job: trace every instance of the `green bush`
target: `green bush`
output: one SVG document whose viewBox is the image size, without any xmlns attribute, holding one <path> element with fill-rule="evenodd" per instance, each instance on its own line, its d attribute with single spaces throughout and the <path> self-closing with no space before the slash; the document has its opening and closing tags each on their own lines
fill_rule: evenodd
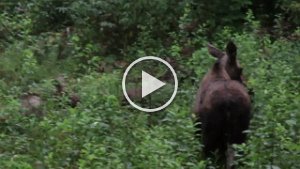
<svg viewBox="0 0 300 169">
<path fill-rule="evenodd" d="M 204 159 L 201 154 L 201 143 L 194 135 L 193 117 L 191 109 L 199 82 L 215 60 L 208 54 L 206 45 L 210 42 L 222 49 L 230 38 L 238 45 L 238 58 L 244 70 L 247 85 L 254 90 L 253 116 L 247 142 L 237 146 L 236 161 L 240 168 L 300 168 L 298 161 L 300 155 L 299 122 L 300 50 L 298 20 L 298 1 L 275 0 L 266 7 L 266 2 L 231 0 L 227 2 L 214 0 L 208 4 L 203 1 L 168 1 L 80 0 L 63 1 L 55 0 L 23 0 L 0 2 L 0 164 L 1 168 L 169 168 L 219 168 L 213 159 Z M 122 74 L 127 64 L 133 60 L 144 55 L 156 55 L 169 61 L 175 68 L 180 80 L 178 93 L 172 104 L 163 111 L 151 114 L 139 112 L 128 105 L 122 96 L 121 84 Z M 34 114 L 24 115 L 20 97 L 27 94 L 37 94 L 43 102 L 39 108 L 43 115 Z M 64 92 L 58 93 L 56 78 L 64 76 L 66 81 Z M 77 106 L 70 106 L 70 97 L 74 93 L 81 99 Z M 285 23 L 292 26 L 284 28 Z M 268 34 L 270 27 L 273 31 Z"/>
</svg>

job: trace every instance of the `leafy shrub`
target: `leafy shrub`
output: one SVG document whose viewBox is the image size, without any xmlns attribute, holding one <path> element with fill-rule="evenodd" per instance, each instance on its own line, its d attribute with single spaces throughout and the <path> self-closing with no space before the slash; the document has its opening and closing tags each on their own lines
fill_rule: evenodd
<svg viewBox="0 0 300 169">
<path fill-rule="evenodd" d="M 275 0 L 270 6 L 277 9 L 265 14 L 266 2 L 246 1 L 214 1 L 209 4 L 192 0 L 178 1 L 91 1 L 25 0 L 23 1 L 10 1 L 9 5 L 0 4 L 0 166 L 6 168 L 193 168 L 217 167 L 213 160 L 204 160 L 201 155 L 201 142 L 194 137 L 193 117 L 191 109 L 199 82 L 215 60 L 208 55 L 206 45 L 209 41 L 222 49 L 229 38 L 235 41 L 238 47 L 238 58 L 244 71 L 248 86 L 254 90 L 253 116 L 248 141 L 244 144 L 235 147 L 243 153 L 237 152 L 236 159 L 241 168 L 299 168 L 299 101 L 300 45 L 298 39 L 300 30 L 290 28 L 286 31 L 280 27 L 281 20 L 296 27 L 298 14 L 296 1 Z M 126 63 L 144 55 L 157 55 L 169 61 L 176 69 L 180 80 L 178 93 L 174 101 L 166 110 L 152 114 L 142 113 L 122 103 L 121 78 L 124 68 L 116 62 Z M 43 102 L 41 109 L 44 115 L 40 117 L 33 115 L 23 115 L 19 97 L 26 93 L 38 93 Z M 62 75 L 67 77 L 66 93 L 58 95 L 55 86 L 55 79 Z M 68 94 L 74 92 L 80 97 L 80 103 L 75 107 L 69 106 Z M 267 34 L 262 30 L 270 28 L 264 24 L 271 22 L 271 28 L 276 20 L 277 27 L 273 28 L 282 32 L 277 35 Z M 257 11 L 254 6 L 260 6 Z M 268 14 L 273 17 L 263 17 Z M 102 66 L 108 70 L 102 71 Z"/>
</svg>

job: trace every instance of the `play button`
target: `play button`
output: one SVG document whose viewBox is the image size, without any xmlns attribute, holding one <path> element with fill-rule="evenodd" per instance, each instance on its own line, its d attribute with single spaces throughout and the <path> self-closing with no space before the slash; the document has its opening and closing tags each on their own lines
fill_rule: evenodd
<svg viewBox="0 0 300 169">
<path fill-rule="evenodd" d="M 166 85 L 165 83 L 152 76 L 146 72 L 142 71 L 142 98 L 143 98 L 149 94 L 155 91 L 165 85 Z"/>
<path fill-rule="evenodd" d="M 172 102 L 176 95 L 178 87 L 178 83 L 177 78 L 175 71 L 170 64 L 166 61 L 160 58 L 152 56 L 147 56 L 138 59 L 131 63 L 127 68 L 123 76 L 122 83 L 122 88 L 124 96 L 129 103 L 135 108 L 141 111 L 148 112 L 153 112 L 161 110 L 165 108 Z"/>
</svg>

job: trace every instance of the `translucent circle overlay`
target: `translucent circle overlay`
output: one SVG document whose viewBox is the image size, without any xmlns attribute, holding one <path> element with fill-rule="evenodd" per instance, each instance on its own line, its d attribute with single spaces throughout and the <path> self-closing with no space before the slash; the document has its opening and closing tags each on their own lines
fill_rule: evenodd
<svg viewBox="0 0 300 169">
<path fill-rule="evenodd" d="M 158 57 L 152 56 L 146 56 L 138 59 L 131 63 L 126 69 L 124 75 L 123 73 L 122 86 L 123 93 L 128 102 L 135 108 L 141 111 L 148 112 L 154 112 L 159 111 L 167 107 L 174 99 L 177 93 L 178 87 L 178 81 L 176 73 L 172 66 L 166 61 Z M 171 71 L 173 76 L 175 85 L 174 84 L 174 89 L 172 95 L 168 101 L 166 103 L 159 107 L 150 109 L 151 108 L 144 108 L 134 103 L 129 97 L 126 90 L 126 80 L 128 73 L 133 66 L 140 62 L 144 61 L 147 60 L 153 60 L 158 61 L 162 63 L 168 67 Z"/>
</svg>

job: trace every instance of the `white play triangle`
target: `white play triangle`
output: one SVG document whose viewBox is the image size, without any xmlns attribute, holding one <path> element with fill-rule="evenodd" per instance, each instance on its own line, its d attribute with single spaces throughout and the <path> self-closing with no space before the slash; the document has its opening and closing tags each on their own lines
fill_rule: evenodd
<svg viewBox="0 0 300 169">
<path fill-rule="evenodd" d="M 163 82 L 154 77 L 147 73 L 143 71 L 142 72 L 142 98 L 143 98 L 149 94 L 155 91 L 165 85 L 167 84 Z"/>
</svg>

